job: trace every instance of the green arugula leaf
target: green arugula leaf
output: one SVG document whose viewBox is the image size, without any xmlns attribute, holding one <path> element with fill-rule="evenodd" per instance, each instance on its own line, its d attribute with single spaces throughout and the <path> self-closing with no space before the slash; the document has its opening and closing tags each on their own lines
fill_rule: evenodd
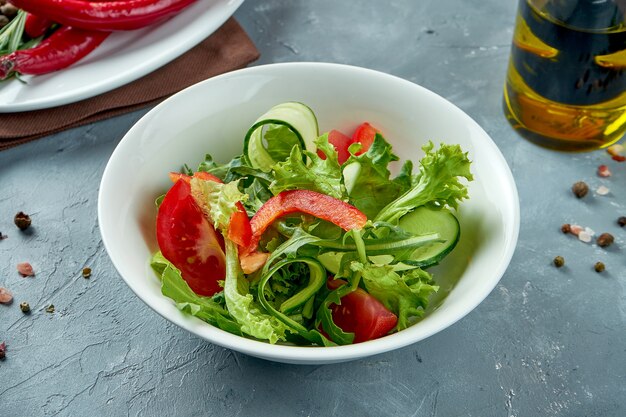
<svg viewBox="0 0 626 417">
<path fill-rule="evenodd" d="M 352 344 L 355 336 L 354 333 L 345 332 L 338 326 L 334 322 L 332 318 L 332 311 L 330 306 L 333 304 L 341 305 L 341 298 L 349 293 L 351 290 L 349 285 L 344 285 L 334 290 L 329 292 L 318 309 L 316 316 L 316 326 L 317 328 L 320 324 L 329 337 L 332 341 L 339 345 L 345 345 Z"/>
<path fill-rule="evenodd" d="M 215 300 L 215 297 L 205 297 L 195 294 L 184 280 L 181 275 L 180 271 L 175 267 L 158 251 L 152 258 L 151 265 L 160 278 L 162 283 L 161 291 L 163 295 L 173 300 L 179 310 L 197 317 L 204 321 L 224 330 L 234 334 L 241 335 L 240 326 L 232 318 L 224 306 Z"/>
</svg>

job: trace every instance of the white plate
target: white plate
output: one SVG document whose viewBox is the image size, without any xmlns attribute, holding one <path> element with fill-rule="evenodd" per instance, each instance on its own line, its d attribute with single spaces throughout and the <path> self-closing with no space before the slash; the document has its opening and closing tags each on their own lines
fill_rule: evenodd
<svg viewBox="0 0 626 417">
<path fill-rule="evenodd" d="M 99 192 L 98 215 L 103 242 L 115 267 L 132 290 L 149 306 L 168 320 L 213 343 L 262 358 L 289 363 L 312 364 L 346 361 L 393 350 L 421 340 L 447 328 L 475 308 L 495 287 L 510 262 L 517 241 L 519 226 L 519 203 L 515 184 L 506 161 L 487 133 L 464 112 L 433 92 L 402 79 L 367 69 L 334 64 L 312 63 L 292 63 L 251 67 L 212 78 L 182 91 L 157 106 L 141 119 L 123 138 L 113 153 L 104 172 Z M 180 312 L 172 301 L 161 294 L 159 280 L 149 266 L 151 255 L 158 249 L 155 237 L 155 198 L 172 186 L 166 173 L 179 169 L 184 162 L 195 168 L 208 151 L 218 162 L 226 162 L 242 151 L 243 139 L 249 126 L 272 106 L 288 100 L 305 102 L 315 111 L 322 132 L 332 129 L 350 133 L 362 121 L 369 121 L 383 132 L 401 158 L 418 161 L 423 154 L 421 147 L 429 138 L 436 142 L 457 143 L 469 153 L 475 180 L 469 186 L 470 199 L 462 203 L 458 213 L 462 234 L 458 246 L 435 270 L 437 282 L 442 285 L 441 295 L 432 304 L 425 319 L 405 330 L 379 339 L 348 346 L 310 348 L 270 344 L 233 335 Z"/>
<path fill-rule="evenodd" d="M 0 83 L 0 113 L 28 111 L 54 107 L 86 99 L 114 89 L 137 79 L 168 63 L 201 42 L 223 24 L 245 0 L 198 0 L 175 17 L 161 24 L 134 31 L 114 33 L 96 50 L 78 63 L 64 70 L 45 75 L 33 77 L 24 77 L 26 84 L 14 79 Z"/>
</svg>

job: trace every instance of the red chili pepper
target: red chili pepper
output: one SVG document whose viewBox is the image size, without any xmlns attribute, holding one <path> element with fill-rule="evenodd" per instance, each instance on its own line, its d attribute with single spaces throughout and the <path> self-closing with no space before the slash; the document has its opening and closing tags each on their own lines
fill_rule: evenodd
<svg viewBox="0 0 626 417">
<path fill-rule="evenodd" d="M 309 190 L 292 190 L 284 191 L 265 202 L 250 221 L 252 228 L 252 241 L 247 251 L 251 252 L 255 250 L 264 231 L 278 218 L 294 212 L 302 212 L 333 223 L 347 231 L 354 229 L 361 229 L 367 221 L 367 216 L 355 207 L 349 204 L 330 196 Z"/>
<path fill-rule="evenodd" d="M 64 25 L 91 30 L 109 31 L 124 30 L 132 30 L 144 27 L 169 17 L 195 2 L 197 0 L 135 0 L 101 1 L 92 2 L 85 0 L 10 0 L 13 5 L 30 13 L 47 18 Z"/>
<path fill-rule="evenodd" d="M 15 73 L 34 75 L 45 74 L 65 68 L 75 63 L 91 52 L 105 40 L 109 33 L 88 31 L 69 27 L 62 27 L 55 32 L 36 47 L 29 49 L 16 51 L 4 56 L 0 57 L 0 81 Z"/>
<path fill-rule="evenodd" d="M 249 247 L 251 241 L 252 233 L 250 222 L 245 209 L 241 202 L 236 202 L 237 209 L 238 210 L 231 215 L 227 231 L 227 237 L 234 242 L 243 248 Z M 194 173 L 194 177 L 199 179 L 223 183 L 218 177 L 206 172 L 199 171 Z M 177 180 L 181 179 L 190 184 L 191 177 L 182 173 L 170 172 L 169 176 L 172 182 L 176 183 Z"/>
<path fill-rule="evenodd" d="M 28 13 L 26 17 L 24 29 L 25 33 L 32 39 L 37 38 L 45 34 L 46 31 L 51 27 L 54 22 L 48 18 L 42 17 Z"/>
</svg>

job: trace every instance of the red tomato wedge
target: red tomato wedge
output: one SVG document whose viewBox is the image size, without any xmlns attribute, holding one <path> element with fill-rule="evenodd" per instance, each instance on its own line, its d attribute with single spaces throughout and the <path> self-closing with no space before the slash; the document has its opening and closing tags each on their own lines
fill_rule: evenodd
<svg viewBox="0 0 626 417">
<path fill-rule="evenodd" d="M 353 139 L 337 130 L 331 130 L 328 134 L 328 139 L 329 143 L 333 145 L 336 150 L 338 154 L 338 160 L 339 164 L 343 164 L 350 156 L 350 154 L 348 150 L 349 146 L 353 143 Z M 322 159 L 326 159 L 326 155 L 322 151 L 318 150 L 317 152 L 318 156 Z"/>
<path fill-rule="evenodd" d="M 227 233 L 228 238 L 237 244 L 242 247 L 246 247 L 250 245 L 250 241 L 252 237 L 252 231 L 247 213 L 242 203 L 237 201 L 237 212 L 233 213 L 230 218 Z M 198 171 L 194 173 L 193 177 L 214 182 L 222 183 L 221 179 L 207 172 Z M 190 185 L 191 177 L 185 174 L 170 171 L 169 176 L 173 183 L 181 179 Z"/>
<path fill-rule="evenodd" d="M 252 241 L 246 252 L 250 253 L 255 251 L 261 237 L 267 228 L 276 220 L 285 215 L 298 212 L 309 214 L 321 219 L 331 222 L 348 231 L 352 229 L 362 229 L 367 221 L 367 216 L 355 207 L 336 198 L 320 193 L 308 190 L 290 190 L 282 192 L 266 201 L 259 209 L 250 221 L 252 229 Z"/>
<path fill-rule="evenodd" d="M 397 316 L 388 310 L 382 303 L 362 289 L 357 287 L 357 289 L 341 298 L 341 305 L 332 304 L 331 307 L 333 322 L 345 332 L 354 333 L 355 337 L 353 343 L 358 343 L 382 337 L 389 333 L 397 325 Z M 330 289 L 335 289 L 347 283 L 342 280 L 335 280 L 331 279 L 326 283 Z"/>
<path fill-rule="evenodd" d="M 366 121 L 359 126 L 357 128 L 353 134 L 352 139 L 353 143 L 362 143 L 362 148 L 355 154 L 359 155 L 365 153 L 370 147 L 374 141 L 376 134 L 381 132 Z"/>
<path fill-rule="evenodd" d="M 222 290 L 217 281 L 225 279 L 225 259 L 223 238 L 215 230 L 193 199 L 190 185 L 183 180 L 178 180 L 165 196 L 159 208 L 157 216 L 157 240 L 163 256 L 181 271 L 182 277 L 196 294 L 210 296 Z"/>
</svg>

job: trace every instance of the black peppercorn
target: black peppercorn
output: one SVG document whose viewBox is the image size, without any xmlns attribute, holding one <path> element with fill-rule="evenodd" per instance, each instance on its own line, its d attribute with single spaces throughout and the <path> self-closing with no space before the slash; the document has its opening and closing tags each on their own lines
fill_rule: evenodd
<svg viewBox="0 0 626 417">
<path fill-rule="evenodd" d="M 614 236 L 609 233 L 602 233 L 597 239 L 596 243 L 597 242 L 598 246 L 603 247 L 607 247 L 611 245 L 614 241 Z"/>
<path fill-rule="evenodd" d="M 571 232 L 571 225 L 566 223 L 561 226 L 561 229 L 562 233 L 566 234 Z"/>
<path fill-rule="evenodd" d="M 617 222 L 620 227 L 625 227 L 626 225 L 626 216 L 622 216 L 618 218 Z"/>
<path fill-rule="evenodd" d="M 31 220 L 30 216 L 20 211 L 15 215 L 14 220 L 15 225 L 21 230 L 26 230 L 31 224 Z"/>
<path fill-rule="evenodd" d="M 605 266 L 604 263 L 600 262 L 596 262 L 596 264 L 594 266 L 595 271 L 599 273 L 603 272 L 605 270 Z"/>
<path fill-rule="evenodd" d="M 21 302 L 23 303 L 20 303 L 20 308 L 23 313 L 26 314 L 30 313 L 31 310 L 30 307 L 29 303 L 25 302 Z"/>
<path fill-rule="evenodd" d="M 561 256 L 556 256 L 553 261 L 554 265 L 558 268 L 564 266 L 565 262 L 563 257 Z"/>
<path fill-rule="evenodd" d="M 589 189 L 588 185 L 584 182 L 580 181 L 575 183 L 572 187 L 572 191 L 577 198 L 581 198 L 588 194 Z"/>
</svg>

